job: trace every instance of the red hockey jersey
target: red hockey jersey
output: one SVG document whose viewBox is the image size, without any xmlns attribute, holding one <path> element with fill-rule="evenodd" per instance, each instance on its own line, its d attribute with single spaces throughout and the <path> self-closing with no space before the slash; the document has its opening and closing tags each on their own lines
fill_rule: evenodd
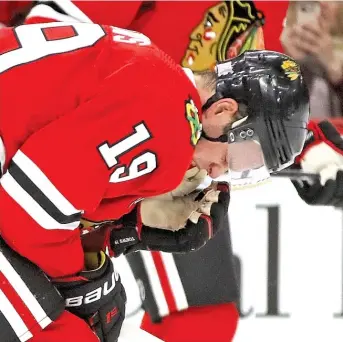
<svg viewBox="0 0 343 342">
<path fill-rule="evenodd" d="M 81 24 L 51 23 L 8 28 L 0 30 L 0 148 L 0 157 L 3 161 L 0 194 L 0 234 L 12 248 L 35 263 L 50 276 L 61 276 L 78 272 L 83 266 L 83 256 L 78 229 L 80 217 L 84 212 L 99 220 L 107 218 L 109 209 L 112 217 L 119 218 L 130 210 L 137 200 L 169 191 L 179 184 L 191 161 L 194 147 L 194 133 L 190 116 L 185 113 L 192 107 L 192 115 L 197 116 L 200 100 L 196 89 L 181 67 L 175 64 L 172 59 L 157 48 L 142 34 L 112 27 L 93 24 Z"/>
</svg>

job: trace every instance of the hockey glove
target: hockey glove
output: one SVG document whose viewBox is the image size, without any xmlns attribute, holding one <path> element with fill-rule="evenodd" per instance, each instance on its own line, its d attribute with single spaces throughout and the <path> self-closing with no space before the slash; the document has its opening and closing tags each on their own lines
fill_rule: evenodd
<svg viewBox="0 0 343 342">
<path fill-rule="evenodd" d="M 225 220 L 227 220 L 229 201 L 230 201 L 229 188 L 228 183 L 215 183 L 211 186 L 217 190 L 211 190 L 211 201 L 204 201 L 208 188 L 198 195 L 198 201 L 202 203 L 202 212 L 196 211 L 192 219 L 187 219 L 182 228 L 174 231 L 166 229 L 162 229 L 148 226 L 142 223 L 141 214 L 141 209 L 139 205 L 129 214 L 122 218 L 120 227 L 107 227 L 107 235 L 104 240 L 105 244 L 114 255 L 118 256 L 123 253 L 125 254 L 139 250 L 143 250 L 158 251 L 174 253 L 185 253 L 196 250 L 205 245 L 208 240 L 212 238 L 223 225 Z"/>
<path fill-rule="evenodd" d="M 206 172 L 193 167 L 185 175 L 183 182 L 173 191 L 163 195 L 144 200 L 130 213 L 122 217 L 119 221 L 110 223 L 97 231 L 82 236 L 84 250 L 95 251 L 109 247 L 109 251 L 116 256 L 136 250 L 141 249 L 155 250 L 169 252 L 188 252 L 202 247 L 221 227 L 223 220 L 227 220 L 227 212 L 230 199 L 228 183 L 214 183 L 208 188 L 200 192 L 193 191 L 205 180 Z"/>
<path fill-rule="evenodd" d="M 136 234 L 139 243 L 125 250 L 125 254 L 138 250 L 143 250 L 158 251 L 176 253 L 184 253 L 197 250 L 206 244 L 206 242 L 214 236 L 224 224 L 227 219 L 230 198 L 229 191 L 229 186 L 226 182 L 212 183 L 212 189 L 209 194 L 208 200 L 204 201 L 206 193 L 210 190 L 206 189 L 197 196 L 200 203 L 201 208 L 195 212 L 198 216 L 188 219 L 182 228 L 176 231 L 170 231 L 147 226 L 141 223 L 138 208 L 123 219 L 125 229 L 131 229 L 131 234 Z M 117 231 L 113 230 L 111 234 L 110 242 L 113 251 L 121 252 L 118 241 Z"/>
<path fill-rule="evenodd" d="M 331 123 L 327 121 L 322 121 L 317 124 L 313 122 L 308 123 L 309 134 L 303 151 L 296 161 L 295 166 L 299 168 L 304 172 L 309 173 L 316 173 L 320 175 L 319 180 L 312 183 L 300 180 L 292 181 L 299 195 L 307 204 L 314 205 L 322 205 L 343 206 L 343 141 L 339 133 Z"/>
<path fill-rule="evenodd" d="M 125 315 L 126 294 L 118 273 L 115 272 L 111 259 L 101 251 L 100 253 L 85 253 L 85 262 L 86 270 L 73 277 L 53 279 L 53 282 L 65 299 L 66 309 L 86 321 L 97 336 L 101 342 L 114 342 L 118 339 Z"/>
</svg>

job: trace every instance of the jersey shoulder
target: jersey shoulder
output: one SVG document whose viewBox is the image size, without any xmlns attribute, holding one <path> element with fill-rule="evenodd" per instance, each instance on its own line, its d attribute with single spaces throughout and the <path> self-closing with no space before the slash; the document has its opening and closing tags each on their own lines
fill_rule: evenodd
<svg viewBox="0 0 343 342">
<path fill-rule="evenodd" d="M 36 2 L 31 10 L 26 17 L 26 23 L 36 23 L 56 21 L 72 22 L 99 23 L 106 25 L 114 25 L 120 27 L 125 27 L 129 26 L 141 10 L 143 1 L 131 1 L 127 2 L 115 1 L 74 1 L 66 0 L 64 1 L 60 1 Z"/>
<path fill-rule="evenodd" d="M 153 173 L 145 177 L 143 183 L 137 182 L 137 195 L 141 197 L 154 196 L 174 189 L 181 181 L 192 160 L 195 146 L 199 138 L 201 129 L 200 118 L 200 99 L 196 88 L 187 76 L 182 68 L 178 65 L 167 55 L 152 44 L 147 46 L 142 46 L 120 43 L 110 49 L 113 54 L 106 57 L 108 61 L 112 61 L 113 72 L 105 71 L 109 76 L 104 82 L 108 82 L 106 94 L 104 99 L 115 112 L 114 121 L 117 133 L 120 129 L 122 135 L 126 132 L 138 132 L 141 128 L 145 128 L 146 138 L 142 139 L 142 144 L 121 157 L 121 162 L 132 165 L 132 161 L 141 156 L 141 153 L 149 152 L 156 159 L 156 166 Z M 118 189 L 118 183 L 115 190 L 109 189 L 108 197 L 112 197 Z M 103 61 L 102 65 L 110 66 L 110 63 Z M 113 146 L 114 141 L 108 142 Z"/>
</svg>

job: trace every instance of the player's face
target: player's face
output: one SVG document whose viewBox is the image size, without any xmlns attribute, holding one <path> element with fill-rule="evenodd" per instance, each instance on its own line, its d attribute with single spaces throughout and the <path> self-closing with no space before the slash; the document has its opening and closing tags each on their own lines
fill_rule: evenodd
<svg viewBox="0 0 343 342">
<path fill-rule="evenodd" d="M 221 176 L 225 173 L 229 171 L 237 177 L 243 175 L 250 174 L 250 170 L 257 170 L 264 166 L 264 161 L 262 149 L 258 141 L 253 140 L 231 143 L 214 142 L 201 138 L 198 142 L 195 148 L 195 152 L 193 158 L 193 163 L 201 169 L 206 169 L 210 178 L 216 178 Z M 219 100 L 215 103 L 203 113 L 202 119 L 203 129 L 208 137 L 216 138 L 224 134 L 228 134 L 228 129 L 240 124 L 246 120 L 247 116 L 241 117 L 243 113 L 238 113 L 238 105 L 236 101 L 229 98 Z"/>
<path fill-rule="evenodd" d="M 216 178 L 222 175 L 228 171 L 229 145 L 225 143 L 217 142 L 212 142 L 205 139 L 200 139 L 196 146 L 193 161 L 199 168 L 206 169 L 210 177 Z M 238 109 L 238 105 L 236 101 L 232 99 L 227 98 L 218 101 L 203 113 L 202 120 L 203 129 L 209 137 L 216 138 L 223 134 L 225 127 L 233 121 L 233 118 Z"/>
<path fill-rule="evenodd" d="M 216 178 L 222 175 L 228 171 L 228 144 L 217 142 L 212 142 L 201 138 L 196 146 L 194 155 L 193 160 L 193 164 L 197 166 L 201 169 L 207 170 L 208 174 L 211 178 Z"/>
</svg>

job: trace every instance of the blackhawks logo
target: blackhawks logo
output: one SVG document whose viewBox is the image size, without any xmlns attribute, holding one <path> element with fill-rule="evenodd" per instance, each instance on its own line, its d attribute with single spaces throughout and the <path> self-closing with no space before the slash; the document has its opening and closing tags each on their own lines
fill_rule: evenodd
<svg viewBox="0 0 343 342">
<path fill-rule="evenodd" d="M 202 130 L 202 125 L 200 122 L 198 110 L 194 103 L 194 102 L 190 97 L 189 99 L 185 101 L 185 110 L 186 118 L 188 121 L 190 125 L 191 131 L 191 137 L 190 141 L 192 146 L 195 146 L 200 138 Z"/>
<path fill-rule="evenodd" d="M 258 11 L 252 1 L 235 0 L 233 1 L 220 1 L 207 8 L 204 13 L 197 26 L 195 26 L 190 34 L 187 48 L 181 62 L 181 65 L 194 71 L 200 71 L 213 69 L 217 62 L 223 61 L 235 57 L 247 50 L 264 49 L 264 43 L 262 27 L 264 23 L 264 17 L 262 12 Z"/>
<path fill-rule="evenodd" d="M 284 60 L 281 66 L 288 78 L 293 81 L 297 79 L 299 77 L 300 71 L 299 65 L 295 62 L 290 60 L 286 60 L 285 62 Z"/>
</svg>

